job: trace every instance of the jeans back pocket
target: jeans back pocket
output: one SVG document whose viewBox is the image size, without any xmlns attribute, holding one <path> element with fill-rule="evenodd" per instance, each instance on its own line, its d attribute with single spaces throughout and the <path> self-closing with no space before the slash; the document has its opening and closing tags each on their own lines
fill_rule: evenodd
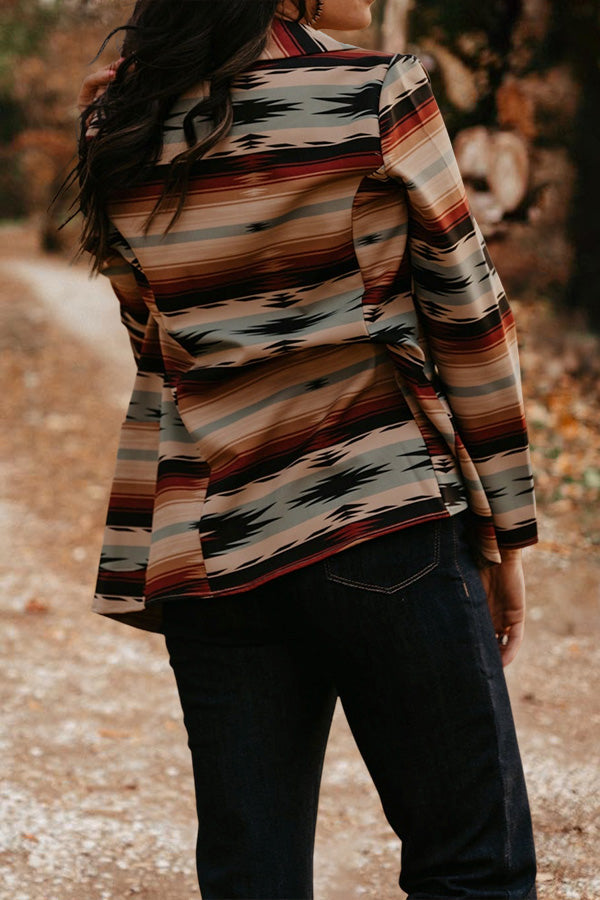
<svg viewBox="0 0 600 900">
<path fill-rule="evenodd" d="M 439 519 L 398 530 L 390 534 L 368 540 L 328 557 L 325 561 L 325 574 L 329 581 L 353 588 L 380 594 L 392 595 L 413 584 L 436 568 L 440 558 L 440 524 Z"/>
</svg>

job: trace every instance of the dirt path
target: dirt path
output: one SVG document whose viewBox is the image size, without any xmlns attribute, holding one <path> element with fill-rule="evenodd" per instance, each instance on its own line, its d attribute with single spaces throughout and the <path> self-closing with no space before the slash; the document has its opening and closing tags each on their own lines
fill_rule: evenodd
<svg viewBox="0 0 600 900">
<path fill-rule="evenodd" d="M 2 434 L 0 519 L 3 525 L 0 579 L 1 726 L 2 774 L 0 780 L 0 899 L 5 900 L 110 900 L 138 896 L 153 900 L 189 900 L 198 896 L 193 867 L 194 817 L 191 772 L 177 698 L 161 638 L 105 621 L 88 611 L 118 430 L 132 373 L 127 343 L 107 284 L 87 281 L 86 271 L 37 256 L 27 232 L 15 232 L 13 241 L 3 241 L 0 343 L 5 406 Z M 541 900 L 599 900 L 600 885 L 596 856 L 600 828 L 594 804 L 600 788 L 597 754 L 599 722 L 599 561 L 590 548 L 564 538 L 565 521 L 542 514 L 542 546 L 526 551 L 530 613 L 526 644 L 507 674 L 518 725 L 537 832 Z M 397 886 L 400 844 L 383 817 L 379 801 L 338 706 L 325 763 L 315 861 L 317 900 L 394 899 L 402 896 Z M 97 356 L 97 334 L 103 333 L 102 357 Z M 10 243 L 14 259 L 5 258 Z"/>
</svg>

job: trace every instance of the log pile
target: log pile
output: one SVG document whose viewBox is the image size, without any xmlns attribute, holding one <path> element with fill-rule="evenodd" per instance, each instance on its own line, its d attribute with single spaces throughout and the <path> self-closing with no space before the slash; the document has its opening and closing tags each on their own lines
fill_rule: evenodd
<svg viewBox="0 0 600 900">
<path fill-rule="evenodd" d="M 492 130 L 484 126 L 475 126 L 461 130 L 455 137 L 454 146 L 457 161 L 465 182 L 471 207 L 484 233 L 492 233 L 499 229 L 506 213 L 512 213 L 521 206 L 527 194 L 530 181 L 530 164 L 528 143 L 522 135 L 515 131 Z"/>
<path fill-rule="evenodd" d="M 486 236 L 506 235 L 510 223 L 519 222 L 541 228 L 565 227 L 576 174 L 570 158 L 568 144 L 573 131 L 579 96 L 578 84 L 571 67 L 563 58 L 544 58 L 541 48 L 548 42 L 553 24 L 553 0 L 523 0 L 518 6 L 518 14 L 511 19 L 511 2 L 507 0 L 504 29 L 481 28 L 474 5 L 472 23 L 457 21 L 455 31 L 449 30 L 443 3 L 430 5 L 429 12 L 416 15 L 417 32 L 410 52 L 416 52 L 430 70 L 433 85 L 449 129 L 471 207 Z M 431 10 L 436 6 L 440 7 L 436 19 Z"/>
</svg>

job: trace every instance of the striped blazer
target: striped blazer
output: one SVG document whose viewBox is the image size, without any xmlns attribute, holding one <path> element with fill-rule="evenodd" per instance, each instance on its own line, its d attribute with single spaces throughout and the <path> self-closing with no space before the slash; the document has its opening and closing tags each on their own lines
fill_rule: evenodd
<svg viewBox="0 0 600 900">
<path fill-rule="evenodd" d="M 417 56 L 369 51 L 338 41 L 306 25 L 276 17 L 262 57 L 233 82 L 234 122 L 231 133 L 194 165 L 183 213 L 170 233 L 163 233 L 171 212 L 161 212 L 146 235 L 142 225 L 160 193 L 169 161 L 186 147 L 182 120 L 206 88 L 202 83 L 177 99 L 165 123 L 163 153 L 148 179 L 111 201 L 112 252 L 103 269 L 116 292 L 137 364 L 137 376 L 121 436 L 100 564 L 94 610 L 144 628 L 161 631 L 161 603 L 177 597 L 210 597 L 243 591 L 365 540 L 471 507 L 476 519 L 480 551 L 490 562 L 499 562 L 499 547 L 522 547 L 536 542 L 535 506 L 513 315 L 478 225 L 471 212 L 449 138 L 425 69 Z"/>
</svg>

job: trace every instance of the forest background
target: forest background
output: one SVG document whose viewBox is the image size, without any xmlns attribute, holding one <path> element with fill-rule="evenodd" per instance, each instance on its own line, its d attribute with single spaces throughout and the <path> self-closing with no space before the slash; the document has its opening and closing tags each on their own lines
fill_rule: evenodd
<svg viewBox="0 0 600 900">
<path fill-rule="evenodd" d="M 172 681 L 155 635 L 130 635 L 88 613 L 115 447 L 131 365 L 107 315 L 118 315 L 107 285 L 88 280 L 85 263 L 72 264 L 79 222 L 60 229 L 68 204 L 51 207 L 51 199 L 73 162 L 79 125 L 75 99 L 84 75 L 119 56 L 118 37 L 95 59 L 104 36 L 128 17 L 133 0 L 0 0 L 0 371 L 5 425 L 0 432 L 0 521 L 4 525 L 0 556 L 0 703 L 3 709 L 0 743 L 5 763 L 0 788 L 0 900 L 64 900 L 71 895 L 93 900 L 139 895 L 167 900 L 193 895 L 191 779 Z M 515 312 L 540 516 L 540 544 L 524 553 L 528 586 L 529 619 L 525 645 L 508 674 L 532 799 L 540 865 L 539 891 L 541 900 L 596 900 L 600 897 L 597 738 L 600 616 L 600 216 L 600 3 L 596 0 L 378 0 L 370 30 L 334 35 L 359 45 L 417 54 L 426 67 L 450 134 L 472 207 Z M 361 885 L 378 900 L 397 897 L 397 846 L 373 800 L 372 786 L 342 722 L 337 718 L 325 771 L 316 870 L 319 897 L 344 900 L 360 896 Z"/>
</svg>

